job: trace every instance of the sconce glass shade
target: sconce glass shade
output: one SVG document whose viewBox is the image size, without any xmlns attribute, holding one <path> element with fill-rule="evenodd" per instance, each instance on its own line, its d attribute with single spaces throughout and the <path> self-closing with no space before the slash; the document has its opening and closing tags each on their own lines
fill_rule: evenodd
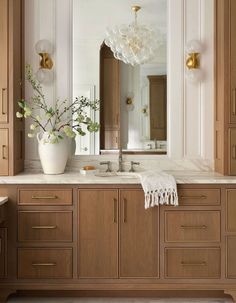
<svg viewBox="0 0 236 303">
<path fill-rule="evenodd" d="M 52 70 L 40 68 L 36 73 L 36 77 L 40 83 L 45 84 L 50 84 L 53 80 L 53 72 Z"/>
<path fill-rule="evenodd" d="M 43 53 L 45 53 L 52 54 L 53 51 L 53 47 L 49 40 L 43 39 L 45 40 L 40 40 L 36 43 L 35 48 L 35 49 L 38 54 Z"/>
<path fill-rule="evenodd" d="M 188 80 L 192 83 L 196 83 L 200 82 L 203 78 L 203 74 L 201 70 L 199 69 L 187 69 L 186 72 L 186 76 Z"/>
<path fill-rule="evenodd" d="M 201 53 L 203 49 L 202 46 L 201 42 L 197 40 L 191 40 L 187 43 L 186 48 L 186 52 L 187 54 L 196 53 Z"/>
</svg>

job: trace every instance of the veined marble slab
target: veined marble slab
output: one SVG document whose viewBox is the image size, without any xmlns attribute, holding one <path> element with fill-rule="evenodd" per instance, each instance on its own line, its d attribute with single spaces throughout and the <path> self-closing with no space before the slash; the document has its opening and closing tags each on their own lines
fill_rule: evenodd
<svg viewBox="0 0 236 303">
<path fill-rule="evenodd" d="M 140 184 L 140 180 L 138 177 L 122 176 L 100 177 L 92 175 L 85 176 L 78 173 L 72 172 L 68 172 L 64 174 L 58 175 L 45 175 L 41 173 L 30 173 L 25 172 L 15 176 L 5 177 L 0 177 L 0 184 L 75 184 L 116 184 Z M 236 184 L 236 177 L 228 176 L 224 176 L 220 174 L 212 172 L 171 171 L 164 171 L 174 176 L 178 184 Z"/>
<path fill-rule="evenodd" d="M 4 204 L 8 201 L 8 197 L 0 197 L 0 206 Z"/>
</svg>

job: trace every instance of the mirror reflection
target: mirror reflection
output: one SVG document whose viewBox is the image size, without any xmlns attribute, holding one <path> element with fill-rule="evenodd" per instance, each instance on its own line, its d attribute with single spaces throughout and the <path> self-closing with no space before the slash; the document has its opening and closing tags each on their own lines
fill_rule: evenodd
<svg viewBox="0 0 236 303">
<path fill-rule="evenodd" d="M 91 100 L 100 99 L 100 113 L 89 112 L 88 114 L 100 123 L 100 132 L 76 138 L 76 155 L 116 153 L 121 147 L 124 153 L 145 154 L 165 154 L 167 138 L 167 74 L 167 44 L 166 40 L 167 24 L 167 5 L 166 0 L 147 0 L 139 1 L 135 7 L 132 1 L 122 0 L 118 2 L 114 0 L 105 1 L 97 0 L 73 0 L 73 96 L 85 96 Z"/>
</svg>

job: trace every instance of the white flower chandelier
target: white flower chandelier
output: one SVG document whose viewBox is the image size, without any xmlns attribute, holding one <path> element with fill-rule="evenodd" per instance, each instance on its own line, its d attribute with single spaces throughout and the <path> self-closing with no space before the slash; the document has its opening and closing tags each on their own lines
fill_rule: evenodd
<svg viewBox="0 0 236 303">
<path fill-rule="evenodd" d="M 157 32 L 149 28 L 145 25 L 138 24 L 137 19 L 137 12 L 142 8 L 139 6 L 133 6 L 132 9 L 135 14 L 135 20 L 132 24 L 126 25 L 117 26 L 111 29 L 108 29 L 106 33 L 105 44 L 110 47 L 114 54 L 115 58 L 120 60 L 127 64 L 131 64 L 132 66 L 147 63 L 153 60 L 157 54 L 158 49 L 160 46 L 161 42 L 158 38 Z"/>
</svg>

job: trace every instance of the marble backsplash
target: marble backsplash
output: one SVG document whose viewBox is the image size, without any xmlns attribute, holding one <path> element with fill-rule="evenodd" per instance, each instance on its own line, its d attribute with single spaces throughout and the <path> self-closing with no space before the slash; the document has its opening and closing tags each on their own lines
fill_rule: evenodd
<svg viewBox="0 0 236 303">
<path fill-rule="evenodd" d="M 125 171 L 129 171 L 131 165 L 130 162 L 133 161 L 138 162 L 141 164 L 135 167 L 135 171 L 143 171 L 147 170 L 156 169 L 170 171 L 194 171 L 213 172 L 213 163 L 207 160 L 199 159 L 172 159 L 165 156 L 157 156 L 139 155 L 141 156 L 133 155 L 124 155 L 123 158 L 123 167 Z M 101 166 L 100 163 L 102 161 L 111 161 L 112 170 L 116 171 L 118 168 L 118 155 L 102 155 L 100 156 L 78 156 L 73 158 L 68 161 L 66 171 L 71 172 L 77 172 L 81 168 L 86 165 L 90 165 L 94 166 L 102 171 L 105 170 L 106 166 Z M 40 172 L 42 171 L 40 162 L 37 158 L 36 160 L 25 160 L 25 171 Z"/>
</svg>

